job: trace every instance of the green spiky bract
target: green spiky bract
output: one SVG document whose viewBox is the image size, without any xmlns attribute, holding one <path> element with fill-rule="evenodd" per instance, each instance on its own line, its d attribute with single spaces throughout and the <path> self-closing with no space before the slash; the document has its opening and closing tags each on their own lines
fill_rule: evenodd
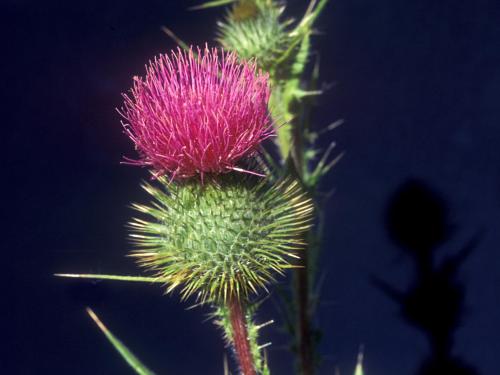
<svg viewBox="0 0 500 375">
<path fill-rule="evenodd" d="M 225 20 L 218 23 L 218 35 L 217 39 L 225 49 L 237 52 L 238 56 L 245 60 L 256 59 L 259 67 L 267 71 L 271 70 L 275 62 L 286 50 L 289 37 L 286 31 L 287 22 L 280 22 L 280 18 L 283 8 L 271 4 L 261 4 L 262 2 L 250 0 L 245 0 L 235 3 L 225 19 Z"/>
<path fill-rule="evenodd" d="M 312 203 L 295 180 L 287 178 L 271 185 L 266 178 L 244 177 L 240 174 L 234 173 L 219 176 L 202 184 L 196 179 L 169 183 L 166 178 L 158 178 L 159 187 L 144 183 L 143 188 L 155 199 L 150 205 L 132 205 L 136 210 L 148 216 L 148 221 L 136 217 L 130 224 L 133 230 L 132 236 L 137 248 L 132 254 L 140 264 L 165 280 L 168 293 L 180 286 L 183 299 L 195 294 L 199 301 L 225 301 L 232 296 L 244 299 L 273 280 L 276 273 L 281 274 L 288 268 L 292 267 L 291 258 L 297 258 L 297 252 L 303 245 L 303 233 L 309 229 L 313 210 Z"/>
</svg>

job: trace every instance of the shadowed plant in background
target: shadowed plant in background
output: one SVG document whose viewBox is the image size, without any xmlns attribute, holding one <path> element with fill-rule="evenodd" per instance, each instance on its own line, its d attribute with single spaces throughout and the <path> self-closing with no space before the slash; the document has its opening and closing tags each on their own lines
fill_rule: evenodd
<svg viewBox="0 0 500 375">
<path fill-rule="evenodd" d="M 428 187 L 417 180 L 410 180 L 401 186 L 393 196 L 387 211 L 387 228 L 392 239 L 410 258 L 414 266 L 414 279 L 407 290 L 403 291 L 378 278 L 373 279 L 374 283 L 392 299 L 400 305 L 402 317 L 410 324 L 423 332 L 429 342 L 430 354 L 418 371 L 416 375 L 476 375 L 477 371 L 460 358 L 453 354 L 454 333 L 462 322 L 465 305 L 465 287 L 458 279 L 458 270 L 476 246 L 477 239 L 473 239 L 462 249 L 455 254 L 449 255 L 441 262 L 437 263 L 437 253 L 442 245 L 451 237 L 452 227 L 448 220 L 447 209 L 441 197 Z"/>
</svg>

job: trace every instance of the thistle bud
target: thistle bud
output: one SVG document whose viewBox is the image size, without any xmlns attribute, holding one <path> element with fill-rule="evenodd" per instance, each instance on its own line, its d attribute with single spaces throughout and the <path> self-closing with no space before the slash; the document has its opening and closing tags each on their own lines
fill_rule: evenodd
<svg viewBox="0 0 500 375">
<path fill-rule="evenodd" d="M 289 41 L 289 36 L 286 30 L 287 23 L 279 21 L 282 13 L 283 9 L 271 3 L 263 3 L 252 0 L 242 0 L 235 3 L 223 21 L 218 22 L 219 31 L 217 39 L 224 48 L 231 51 L 235 51 L 242 60 L 255 58 L 261 68 L 267 71 L 271 70 L 278 57 L 283 54 L 288 47 Z"/>
<path fill-rule="evenodd" d="M 195 294 L 200 301 L 226 301 L 230 297 L 245 298 L 263 288 L 278 274 L 293 266 L 292 259 L 297 257 L 297 252 L 303 244 L 303 233 L 309 228 L 313 210 L 312 203 L 295 180 L 287 179 L 275 184 L 269 184 L 266 180 L 253 177 L 242 177 L 239 173 L 219 176 L 216 183 L 212 181 L 203 185 L 192 179 L 169 185 L 164 177 L 158 178 L 159 188 L 145 183 L 144 188 L 155 200 L 149 205 L 134 205 L 136 210 L 148 216 L 148 220 L 137 218 L 130 223 L 133 230 L 131 236 L 137 247 L 132 254 L 142 266 L 166 282 L 168 293 L 180 286 L 183 299 Z"/>
</svg>

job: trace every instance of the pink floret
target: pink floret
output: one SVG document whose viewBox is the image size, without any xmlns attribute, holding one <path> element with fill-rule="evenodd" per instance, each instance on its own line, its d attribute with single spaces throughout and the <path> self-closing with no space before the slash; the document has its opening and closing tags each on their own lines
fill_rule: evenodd
<svg viewBox="0 0 500 375">
<path fill-rule="evenodd" d="M 168 174 L 172 179 L 186 178 L 198 175 L 223 173 L 242 169 L 237 167 L 238 161 L 255 153 L 261 142 L 273 133 L 267 106 L 270 94 L 267 75 L 257 70 L 254 62 L 240 62 L 235 54 L 206 48 L 195 53 L 192 49 L 188 52 L 178 51 L 160 55 L 148 64 L 145 79 L 134 77 L 134 84 L 129 95 L 124 94 L 125 101 L 120 113 L 126 121 L 123 125 L 126 132 L 135 144 L 140 156 L 140 160 L 127 160 L 133 164 L 152 167 L 158 175 Z"/>
</svg>

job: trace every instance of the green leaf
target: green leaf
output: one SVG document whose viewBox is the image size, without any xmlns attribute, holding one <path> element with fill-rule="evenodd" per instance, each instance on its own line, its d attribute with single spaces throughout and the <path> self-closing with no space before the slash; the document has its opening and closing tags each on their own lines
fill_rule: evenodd
<svg viewBox="0 0 500 375">
<path fill-rule="evenodd" d="M 134 370 L 137 374 L 142 375 L 154 375 L 154 373 L 141 363 L 139 359 L 119 340 L 113 335 L 90 308 L 85 309 L 91 318 L 122 357 Z"/>
<path fill-rule="evenodd" d="M 130 276 L 120 275 L 94 274 L 69 274 L 57 273 L 53 275 L 57 277 L 74 278 L 94 279 L 105 280 L 130 281 L 135 282 L 140 282 L 161 283 L 165 283 L 166 281 L 164 278 L 152 277 Z"/>
</svg>

